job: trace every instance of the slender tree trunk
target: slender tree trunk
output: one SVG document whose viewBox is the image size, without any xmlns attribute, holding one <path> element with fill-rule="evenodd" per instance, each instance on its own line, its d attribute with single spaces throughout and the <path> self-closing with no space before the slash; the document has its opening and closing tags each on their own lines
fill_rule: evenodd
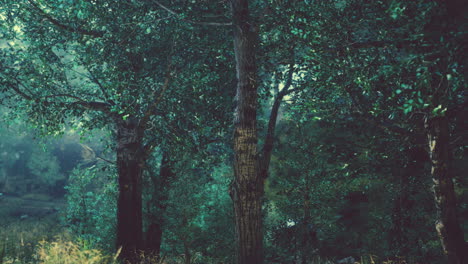
<svg viewBox="0 0 468 264">
<path fill-rule="evenodd" d="M 260 173 L 260 177 L 264 179 L 268 178 L 269 167 L 273 150 L 274 144 L 274 140 L 276 124 L 278 115 L 282 100 L 284 96 L 283 94 L 278 94 L 280 95 L 276 96 L 271 110 L 270 115 L 267 131 L 265 138 L 265 142 L 263 147 L 262 156 L 261 162 L 259 167 Z"/>
<path fill-rule="evenodd" d="M 162 223 L 158 222 L 154 222 L 150 224 L 146 233 L 145 255 L 149 255 L 158 259 L 160 258 L 160 250 L 162 239 L 163 231 L 162 227 Z"/>
<path fill-rule="evenodd" d="M 119 183 L 119 195 L 117 207 L 117 247 L 122 248 L 120 258 L 124 259 L 132 263 L 136 262 L 138 250 L 142 250 L 143 243 L 142 236 L 142 209 L 141 180 L 145 159 L 142 144 L 142 133 L 137 124 L 138 121 L 131 119 L 117 121 L 117 163 Z"/>
<path fill-rule="evenodd" d="M 434 195 L 437 211 L 436 228 L 443 247 L 444 252 L 447 256 L 449 264 L 459 264 L 468 263 L 467 253 L 468 248 L 464 240 L 464 235 L 457 217 L 456 200 L 452 178 L 453 178 L 450 166 L 451 157 L 451 153 L 449 145 L 449 126 L 447 117 L 441 116 L 426 120 L 426 126 L 432 167 L 431 172 L 434 183 Z"/>
<path fill-rule="evenodd" d="M 260 177 L 264 179 L 268 178 L 269 167 L 274 146 L 274 141 L 276 125 L 278 117 L 280 107 L 284 97 L 293 91 L 290 88 L 292 84 L 292 80 L 294 71 L 294 52 L 292 52 L 292 61 L 290 65 L 289 70 L 286 81 L 282 90 L 278 92 L 274 99 L 270 114 L 267 130 L 265 137 L 263 149 L 262 151 L 261 162 L 259 166 L 260 173 Z"/>
<path fill-rule="evenodd" d="M 191 262 L 190 242 L 189 240 L 190 240 L 189 236 L 183 236 L 182 239 L 184 250 L 184 264 L 190 264 Z M 183 217 L 181 225 L 182 228 L 188 228 L 189 225 L 188 220 L 186 213 L 186 212 L 184 209 L 183 216 Z"/>
<path fill-rule="evenodd" d="M 411 218 L 410 214 L 412 210 L 410 203 L 411 187 L 410 179 L 417 171 L 412 170 L 412 160 L 406 166 L 402 165 L 405 168 L 397 170 L 393 173 L 393 177 L 399 178 L 399 187 L 397 191 L 397 196 L 394 201 L 393 206 L 392 221 L 393 225 L 389 234 L 392 247 L 394 250 L 394 255 L 403 256 L 409 256 L 410 248 L 415 246 L 416 244 L 410 242 L 410 237 L 408 231 L 412 229 L 411 222 Z"/>
<path fill-rule="evenodd" d="M 184 264 L 191 264 L 191 255 L 189 246 L 188 242 L 184 239 L 183 241 L 184 249 Z"/>
<path fill-rule="evenodd" d="M 310 228 L 311 223 L 310 210 L 310 205 L 309 186 L 306 186 L 305 191 L 304 189 L 303 214 L 302 232 L 301 255 L 301 263 L 303 264 L 307 264 L 309 260 L 311 253 L 311 240 L 313 239 Z"/>
<path fill-rule="evenodd" d="M 155 215 L 153 221 L 150 225 L 147 232 L 146 241 L 146 248 L 147 252 L 153 256 L 160 258 L 160 249 L 162 240 L 162 236 L 164 231 L 164 218 L 163 216 L 166 209 L 166 203 L 168 199 L 168 191 L 171 180 L 175 178 L 175 174 L 173 168 L 173 163 L 170 159 L 167 151 L 164 151 L 162 157 L 161 161 L 161 165 L 159 174 L 159 178 L 155 178 L 154 183 L 156 195 L 155 199 L 153 199 L 154 206 L 158 206 L 159 208 L 158 215 Z"/>
<path fill-rule="evenodd" d="M 231 187 L 231 195 L 234 205 L 236 227 L 237 259 L 238 264 L 263 264 L 263 243 L 262 214 L 263 180 L 260 176 L 258 168 L 257 137 L 257 124 L 256 120 L 257 108 L 257 82 L 255 58 L 255 44 L 258 34 L 249 16 L 248 0 L 243 0 L 231 0 L 234 29 L 234 47 L 236 58 L 236 66 L 238 83 L 236 96 L 237 102 L 234 121 L 234 172 L 235 178 Z"/>
</svg>

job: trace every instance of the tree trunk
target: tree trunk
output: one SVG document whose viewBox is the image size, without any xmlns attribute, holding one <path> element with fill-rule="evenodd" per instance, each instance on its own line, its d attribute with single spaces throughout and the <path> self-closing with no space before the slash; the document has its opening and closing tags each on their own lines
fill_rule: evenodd
<svg viewBox="0 0 468 264">
<path fill-rule="evenodd" d="M 309 260 L 309 258 L 311 254 L 311 247 L 310 242 L 312 238 L 311 235 L 312 230 L 310 230 L 311 223 L 310 210 L 310 205 L 309 186 L 306 186 L 305 191 L 304 189 L 303 214 L 302 232 L 301 255 L 301 264 L 307 264 Z"/>
<path fill-rule="evenodd" d="M 410 243 L 410 234 L 408 231 L 412 229 L 411 220 L 412 205 L 410 205 L 411 185 L 410 178 L 419 171 L 413 170 L 413 162 L 410 160 L 405 167 L 402 163 L 403 169 L 395 170 L 392 176 L 399 179 L 397 194 L 393 203 L 392 216 L 392 227 L 389 234 L 394 255 L 403 256 L 408 256 L 410 252 L 410 249 L 416 245 L 415 243 Z"/>
<path fill-rule="evenodd" d="M 280 95 L 276 96 L 271 110 L 270 115 L 268 126 L 267 133 L 265 137 L 265 142 L 263 147 L 262 156 L 261 162 L 259 167 L 260 173 L 260 177 L 264 179 L 268 178 L 269 167 L 273 150 L 274 144 L 274 140 L 276 124 L 279 110 L 284 95 L 280 94 Z"/>
<path fill-rule="evenodd" d="M 160 250 L 162 239 L 163 231 L 162 227 L 162 223 L 158 222 L 154 222 L 149 225 L 146 235 L 146 239 L 145 254 L 156 258 L 156 259 L 160 259 Z"/>
<path fill-rule="evenodd" d="M 153 206 L 158 206 L 159 210 L 158 215 L 154 215 L 153 221 L 150 225 L 147 232 L 146 241 L 146 249 L 147 253 L 160 259 L 160 250 L 162 239 L 164 222 L 164 218 L 163 216 L 166 209 L 166 203 L 168 199 L 168 191 L 171 180 L 175 178 L 175 174 L 173 170 L 173 163 L 170 159 L 167 151 L 164 151 L 162 155 L 159 177 L 154 179 L 154 184 L 155 188 L 156 196 L 153 200 Z"/>
<path fill-rule="evenodd" d="M 444 252 L 447 256 L 449 264 L 459 264 L 468 263 L 467 252 L 468 249 L 465 243 L 463 232 L 458 221 L 456 206 L 456 200 L 450 165 L 451 155 L 449 144 L 449 127 L 447 117 L 441 116 L 426 120 L 426 126 L 432 167 L 431 172 L 434 183 L 434 195 L 437 211 L 436 228 L 443 247 Z"/>
<path fill-rule="evenodd" d="M 145 157 L 142 145 L 142 133 L 137 125 L 137 121 L 133 119 L 117 120 L 117 163 L 119 183 L 119 195 L 117 207 L 117 247 L 122 248 L 120 258 L 133 263 L 137 261 L 137 252 L 142 249 L 142 208 L 141 179 L 145 162 Z"/>
<path fill-rule="evenodd" d="M 263 180 L 260 176 L 258 168 L 257 137 L 257 126 L 256 122 L 257 106 L 257 82 L 255 56 L 255 44 L 257 37 L 256 29 L 250 20 L 247 0 L 231 0 L 234 30 L 234 49 L 236 57 L 236 68 L 238 80 L 236 98 L 237 102 L 234 121 L 234 173 L 235 177 L 230 190 L 234 205 L 236 227 L 237 259 L 238 264 L 263 264 L 263 247 L 262 214 Z"/>
<path fill-rule="evenodd" d="M 432 164 L 431 172 L 434 183 L 433 188 L 437 214 L 436 219 L 436 229 L 449 264 L 457 264 L 468 263 L 468 247 L 464 240 L 464 234 L 457 217 L 456 197 L 454 189 L 452 170 L 451 165 L 450 130 L 448 117 L 443 113 L 439 113 L 439 116 L 426 119 L 425 124 L 428 139 L 430 159 Z M 463 19 L 466 13 L 466 1 L 460 0 L 448 0 L 446 1 L 435 1 L 440 4 L 441 12 L 440 16 L 435 15 L 432 22 L 426 29 L 428 36 L 432 35 L 434 39 L 429 39 L 438 45 L 442 42 L 448 43 L 439 49 L 439 56 L 433 59 L 433 65 L 430 69 L 432 76 L 432 85 L 433 90 L 432 99 L 432 109 L 439 106 L 447 106 L 446 102 L 451 99 L 451 82 L 446 78 L 450 64 L 455 62 L 464 64 L 464 57 L 456 57 L 445 47 L 454 47 L 450 43 L 450 35 L 446 35 L 447 32 L 459 31 L 465 20 Z"/>
<path fill-rule="evenodd" d="M 189 246 L 187 241 L 184 238 L 183 242 L 184 248 L 184 264 L 191 264 L 191 255 Z"/>
<path fill-rule="evenodd" d="M 294 52 L 292 52 L 292 61 L 290 65 L 286 81 L 282 90 L 274 97 L 274 101 L 271 109 L 270 114 L 267 130 L 265 137 L 263 149 L 261 158 L 259 166 L 260 173 L 260 177 L 264 179 L 268 177 L 270 163 L 274 145 L 274 141 L 276 125 L 278 117 L 280 107 L 284 97 L 291 92 L 290 88 L 292 84 L 292 80 L 294 71 Z"/>
</svg>

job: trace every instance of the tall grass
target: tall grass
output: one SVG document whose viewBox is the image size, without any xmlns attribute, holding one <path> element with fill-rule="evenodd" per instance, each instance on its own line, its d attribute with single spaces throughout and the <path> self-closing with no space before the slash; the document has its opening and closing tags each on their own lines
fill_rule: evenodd
<svg viewBox="0 0 468 264">
<path fill-rule="evenodd" d="M 38 263 L 43 264 L 113 264 L 118 263 L 117 259 L 119 252 L 118 252 L 113 256 L 108 256 L 104 254 L 100 251 L 96 249 L 89 249 L 83 248 L 83 246 L 73 242 L 69 241 L 58 240 L 53 242 L 48 242 L 42 241 L 40 244 L 37 252 L 38 256 Z"/>
<path fill-rule="evenodd" d="M 36 252 L 35 248 L 39 241 L 44 240 L 49 240 L 60 233 L 65 234 L 56 221 L 42 221 L 42 222 L 23 220 L 25 221 L 19 221 L 13 222 L 0 226 L 0 264 L 25 263 L 33 263 Z"/>
<path fill-rule="evenodd" d="M 56 220 L 50 219 L 41 219 L 41 221 L 34 221 L 26 220 L 13 222 L 7 225 L 0 226 L 0 264 L 122 264 L 117 259 L 119 252 L 113 255 L 106 254 L 99 250 L 93 248 L 92 245 L 83 240 L 78 240 L 72 235 L 67 232 Z M 159 259 L 153 256 L 146 256 L 142 254 L 140 264 L 177 264 L 186 263 L 184 256 L 169 256 L 165 258 Z M 403 258 L 384 259 L 371 255 L 367 255 L 357 260 L 355 264 L 408 264 L 414 262 L 408 262 Z M 194 252 L 190 261 L 192 264 L 211 263 L 219 263 Z M 309 264 L 334 264 L 334 262 L 317 257 L 309 262 Z"/>
</svg>

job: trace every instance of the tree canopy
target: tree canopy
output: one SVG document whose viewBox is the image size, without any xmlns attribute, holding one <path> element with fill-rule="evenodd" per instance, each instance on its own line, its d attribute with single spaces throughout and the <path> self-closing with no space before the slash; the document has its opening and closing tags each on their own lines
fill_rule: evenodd
<svg viewBox="0 0 468 264">
<path fill-rule="evenodd" d="M 180 255 L 185 263 L 314 263 L 318 258 L 344 261 L 366 257 L 411 263 L 463 263 L 468 260 L 465 238 L 467 230 L 466 129 L 467 44 L 468 6 L 461 0 L 374 1 L 354 0 L 318 1 L 255 1 L 241 0 L 219 1 L 133 1 L 1 0 L 0 5 L 0 99 L 4 124 L 28 126 L 44 137 L 67 135 L 68 130 L 94 134 L 103 142 L 89 141 L 77 151 L 94 153 L 89 162 L 69 162 L 73 159 L 57 149 L 43 156 L 36 147 L 20 147 L 16 137 L 0 139 L 0 149 L 7 156 L 1 164 L 0 192 L 11 192 L 6 179 L 39 179 L 49 187 L 27 189 L 45 192 L 65 188 L 67 207 L 64 222 L 79 240 L 132 263 L 175 261 Z M 26 156 L 15 158 L 8 153 L 27 152 Z"/>
</svg>

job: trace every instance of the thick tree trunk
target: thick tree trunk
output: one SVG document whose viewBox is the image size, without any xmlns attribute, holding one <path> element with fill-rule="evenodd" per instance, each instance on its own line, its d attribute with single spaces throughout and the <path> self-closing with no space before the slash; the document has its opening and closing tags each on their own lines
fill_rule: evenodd
<svg viewBox="0 0 468 264">
<path fill-rule="evenodd" d="M 142 134 L 137 124 L 136 120 L 130 119 L 117 121 L 117 163 L 119 183 L 119 193 L 117 213 L 117 247 L 122 248 L 120 258 L 131 262 L 132 263 L 136 262 L 138 251 L 143 249 L 142 230 L 142 207 L 141 184 L 141 179 L 145 162 L 145 157 L 142 145 Z"/>
<path fill-rule="evenodd" d="M 447 118 L 444 115 L 427 120 L 426 125 L 430 154 L 432 165 L 431 173 L 434 181 L 434 195 L 437 211 L 436 228 L 443 247 L 444 252 L 447 256 L 449 264 L 459 264 L 468 263 L 467 253 L 468 248 L 464 240 L 464 236 L 457 217 L 456 200 L 450 165 L 451 155 L 449 144 L 449 127 Z"/>
<path fill-rule="evenodd" d="M 234 205 L 236 228 L 237 252 L 237 263 L 242 264 L 263 264 L 263 245 L 262 214 L 263 180 L 260 176 L 258 168 L 257 135 L 256 115 L 257 111 L 257 82 L 255 56 L 255 44 L 257 37 L 256 29 L 250 20 L 247 0 L 231 0 L 234 29 L 234 47 L 236 58 L 236 66 L 238 83 L 236 96 L 237 102 L 234 121 L 235 128 L 234 133 L 234 170 L 235 178 L 231 187 L 231 195 Z"/>
</svg>

